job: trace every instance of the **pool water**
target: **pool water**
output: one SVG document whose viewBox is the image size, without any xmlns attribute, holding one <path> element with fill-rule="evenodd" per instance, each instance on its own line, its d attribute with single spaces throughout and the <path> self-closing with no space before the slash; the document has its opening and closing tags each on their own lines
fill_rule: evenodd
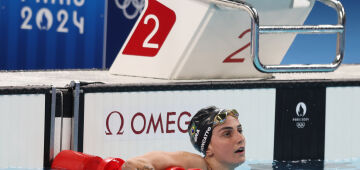
<svg viewBox="0 0 360 170">
<path fill-rule="evenodd" d="M 290 161 L 286 161 L 283 162 L 279 161 L 264 161 L 248 160 L 241 165 L 235 170 L 360 170 L 360 156 L 359 158 L 355 158 L 343 160 L 334 160 L 330 161 L 312 160 Z M 38 168 L 28 169 L 30 168 L 0 168 L 0 170 L 49 170 L 51 169 Z"/>
<path fill-rule="evenodd" d="M 290 161 L 262 161 L 248 160 L 243 164 L 237 168 L 235 169 L 238 170 L 279 170 L 283 169 L 287 170 L 360 170 L 360 158 L 351 158 L 353 159 L 339 160 L 330 160 L 332 161 L 327 160 L 323 161 L 319 160 L 312 160 Z"/>
</svg>

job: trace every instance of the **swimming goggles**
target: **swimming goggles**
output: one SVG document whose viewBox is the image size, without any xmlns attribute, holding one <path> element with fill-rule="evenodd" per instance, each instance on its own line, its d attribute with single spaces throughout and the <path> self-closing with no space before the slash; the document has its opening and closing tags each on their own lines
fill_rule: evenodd
<svg viewBox="0 0 360 170">
<path fill-rule="evenodd" d="M 225 121 L 227 116 L 231 116 L 237 119 L 238 119 L 239 113 L 234 109 L 230 110 L 222 109 L 224 110 L 220 110 L 218 114 L 214 117 L 213 126 L 214 127 L 220 124 L 223 124 Z"/>
</svg>

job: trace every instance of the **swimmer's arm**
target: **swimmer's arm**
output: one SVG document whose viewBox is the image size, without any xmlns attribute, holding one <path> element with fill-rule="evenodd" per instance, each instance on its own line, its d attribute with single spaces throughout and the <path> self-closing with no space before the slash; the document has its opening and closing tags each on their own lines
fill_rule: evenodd
<svg viewBox="0 0 360 170">
<path fill-rule="evenodd" d="M 124 164 L 123 168 L 124 170 L 131 169 L 131 170 L 139 168 L 140 169 L 150 169 L 152 168 L 156 170 L 162 170 L 173 166 L 178 167 L 182 167 L 186 169 L 191 168 L 195 168 L 206 169 L 206 164 L 203 158 L 199 155 L 188 152 L 169 152 L 153 151 L 155 152 L 150 152 L 142 156 L 137 157 L 130 159 Z"/>
</svg>

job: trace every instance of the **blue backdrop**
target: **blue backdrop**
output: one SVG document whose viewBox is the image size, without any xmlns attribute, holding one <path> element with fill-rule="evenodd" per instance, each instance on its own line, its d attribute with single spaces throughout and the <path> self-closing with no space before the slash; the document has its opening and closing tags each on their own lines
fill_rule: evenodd
<svg viewBox="0 0 360 170">
<path fill-rule="evenodd" d="M 105 59 L 106 67 L 109 68 L 116 57 L 127 37 L 130 32 L 135 24 L 145 4 L 143 0 L 108 0 L 107 17 L 106 50 L 106 55 Z"/>
<path fill-rule="evenodd" d="M 68 68 L 100 68 L 102 64 L 104 21 L 104 1 L 94 0 L 0 0 L 0 70 L 29 69 L 45 69 Z"/>
<path fill-rule="evenodd" d="M 307 63 L 307 64 L 318 63 L 331 63 L 335 57 L 336 47 L 336 34 L 327 34 L 325 35 L 298 35 L 288 52 L 283 61 L 282 64 Z M 359 39 L 360 37 L 360 13 L 359 9 L 360 5 L 360 0 L 340 0 L 345 9 L 346 17 L 346 35 L 345 54 L 344 58 L 343 63 L 360 63 L 360 51 L 359 53 L 360 43 Z M 335 11 L 331 8 L 317 1 L 314 7 L 305 23 L 309 25 L 328 24 L 337 24 L 337 15 Z"/>
</svg>

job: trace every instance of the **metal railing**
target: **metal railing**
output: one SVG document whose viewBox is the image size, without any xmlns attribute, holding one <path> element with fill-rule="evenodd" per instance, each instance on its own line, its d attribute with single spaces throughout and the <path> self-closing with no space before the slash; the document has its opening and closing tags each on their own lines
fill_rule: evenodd
<svg viewBox="0 0 360 170">
<path fill-rule="evenodd" d="M 338 21 L 337 25 L 324 25 L 282 26 L 260 26 L 258 13 L 255 8 L 248 3 L 240 1 L 230 0 L 208 0 L 211 2 L 218 5 L 245 10 L 249 14 L 251 18 L 251 56 L 253 59 L 253 64 L 259 71 L 267 73 L 290 72 L 328 72 L 333 71 L 339 67 L 342 61 L 344 56 L 345 40 L 345 21 L 346 21 L 344 8 L 340 2 L 336 0 L 317 0 L 336 10 L 338 17 Z M 318 34 L 337 34 L 337 39 L 336 56 L 332 63 L 326 64 L 301 64 L 279 65 L 265 65 L 260 61 L 259 54 L 259 34 L 283 34 L 285 33 Z"/>
</svg>

